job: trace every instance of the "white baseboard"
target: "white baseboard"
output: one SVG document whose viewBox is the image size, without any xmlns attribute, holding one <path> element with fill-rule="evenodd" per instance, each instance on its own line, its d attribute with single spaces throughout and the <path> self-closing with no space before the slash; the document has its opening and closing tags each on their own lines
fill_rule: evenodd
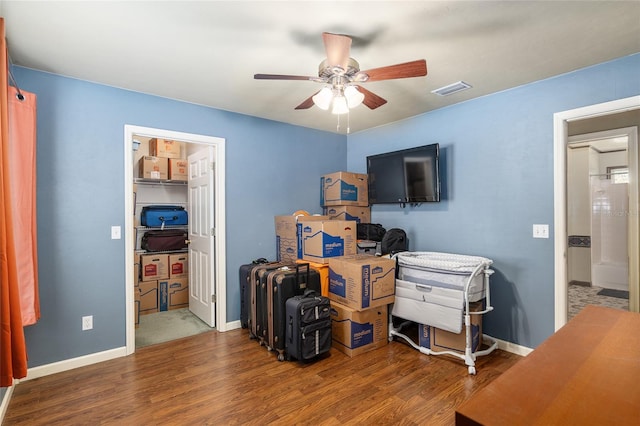
<svg viewBox="0 0 640 426">
<path fill-rule="evenodd" d="M 499 349 L 522 356 L 526 356 L 533 351 L 533 349 L 506 341 L 493 338 L 497 341 Z"/>
<path fill-rule="evenodd" d="M 224 331 L 229 331 L 235 329 L 241 328 L 241 324 L 240 320 L 235 321 L 226 323 L 226 327 Z"/>
<path fill-rule="evenodd" d="M 5 415 L 9 405 L 14 387 L 15 386 L 11 386 L 7 388 L 6 387 L 6 391 L 0 403 L 0 425 L 3 423 Z"/>
<path fill-rule="evenodd" d="M 65 360 L 28 369 L 27 377 L 20 381 L 24 381 L 33 379 L 89 365 L 121 357 L 126 356 L 126 346 L 105 351 Z"/>
</svg>

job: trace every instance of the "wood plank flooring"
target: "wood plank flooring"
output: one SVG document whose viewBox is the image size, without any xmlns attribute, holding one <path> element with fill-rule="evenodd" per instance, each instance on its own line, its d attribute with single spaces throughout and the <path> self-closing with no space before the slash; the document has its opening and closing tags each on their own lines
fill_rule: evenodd
<svg viewBox="0 0 640 426">
<path fill-rule="evenodd" d="M 395 341 L 380 349 L 351 358 L 333 349 L 328 356 L 314 363 L 302 364 L 294 361 L 278 362 L 274 353 L 250 339 L 246 330 L 235 330 L 224 333 L 215 331 L 140 349 L 133 355 L 24 382 L 16 385 L 3 425 L 236 425 L 240 424 L 379 425 L 392 424 L 415 425 L 454 425 L 455 408 L 514 364 L 521 357 L 499 350 L 476 361 L 477 375 L 470 376 L 462 360 L 445 356 L 426 356 L 400 341 Z"/>
</svg>

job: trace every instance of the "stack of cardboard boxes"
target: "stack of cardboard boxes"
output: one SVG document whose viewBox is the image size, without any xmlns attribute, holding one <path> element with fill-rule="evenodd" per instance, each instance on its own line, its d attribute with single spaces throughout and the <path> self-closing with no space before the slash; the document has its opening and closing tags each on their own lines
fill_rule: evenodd
<svg viewBox="0 0 640 426">
<path fill-rule="evenodd" d="M 136 315 L 136 324 L 139 324 L 139 315 L 143 315 L 153 313 L 188 307 L 189 305 L 188 253 L 179 253 L 171 254 L 160 253 L 152 254 L 135 255 L 137 260 L 135 271 L 136 275 L 135 296 L 137 310 Z"/>
<path fill-rule="evenodd" d="M 136 325 L 138 325 L 140 315 L 188 307 L 189 302 L 188 259 L 188 253 L 162 253 L 134 254 L 135 264 L 135 287 Z M 170 140 L 153 138 L 149 140 L 149 156 L 143 156 L 139 161 L 139 178 L 175 181 L 187 181 L 188 162 L 182 155 L 183 143 Z"/>
<path fill-rule="evenodd" d="M 388 304 L 393 303 L 395 295 L 395 260 L 357 253 L 357 223 L 370 223 L 370 209 L 368 205 L 368 190 L 367 175 L 347 172 L 337 172 L 321 176 L 321 205 L 324 210 L 324 216 L 312 216 L 305 213 L 285 216 L 276 216 L 275 220 L 278 260 L 308 263 L 321 274 L 322 294 L 330 298 L 332 307 L 332 335 L 333 347 L 349 356 L 353 356 L 386 345 L 388 341 Z"/>
<path fill-rule="evenodd" d="M 139 178 L 179 181 L 187 181 L 188 162 L 182 155 L 182 149 L 183 143 L 170 140 L 154 138 L 149 140 L 149 156 L 143 156 L 139 161 Z"/>
</svg>

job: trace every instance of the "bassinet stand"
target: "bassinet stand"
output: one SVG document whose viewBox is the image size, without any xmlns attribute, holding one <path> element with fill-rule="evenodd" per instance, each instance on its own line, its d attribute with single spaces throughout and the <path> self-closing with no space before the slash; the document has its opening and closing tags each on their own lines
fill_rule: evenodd
<svg viewBox="0 0 640 426">
<path fill-rule="evenodd" d="M 489 348 L 472 352 L 472 344 L 471 315 L 482 315 L 494 310 L 490 303 L 489 278 L 494 271 L 479 264 L 466 281 L 464 291 L 465 311 L 464 315 L 465 333 L 465 351 L 462 353 L 451 351 L 436 351 L 420 346 L 407 336 L 401 333 L 401 329 L 411 323 L 411 321 L 402 322 L 398 327 L 394 327 L 393 323 L 391 310 L 389 310 L 389 341 L 393 341 L 394 336 L 401 338 L 411 345 L 415 349 L 426 355 L 450 355 L 462 359 L 468 367 L 468 373 L 472 375 L 476 375 L 475 361 L 477 357 L 487 355 L 494 351 L 497 347 L 497 342 L 493 337 L 483 334 L 480 346 L 485 343 Z M 486 294 L 486 307 L 483 311 L 470 312 L 468 293 L 469 287 L 473 278 L 480 273 L 484 274 Z"/>
</svg>

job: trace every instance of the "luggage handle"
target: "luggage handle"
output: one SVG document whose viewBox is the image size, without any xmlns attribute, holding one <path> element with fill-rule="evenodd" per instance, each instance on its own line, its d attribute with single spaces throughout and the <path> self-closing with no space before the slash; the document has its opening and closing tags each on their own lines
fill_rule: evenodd
<svg viewBox="0 0 640 426">
<path fill-rule="evenodd" d="M 296 264 L 296 283 L 299 287 L 301 283 L 300 278 L 300 268 L 306 266 L 306 277 L 305 286 L 309 285 L 310 279 L 310 264 L 308 263 L 298 263 L 300 264 Z"/>
<path fill-rule="evenodd" d="M 317 292 L 313 289 L 306 289 L 303 295 L 304 298 L 310 298 L 315 297 L 317 296 Z"/>
</svg>

